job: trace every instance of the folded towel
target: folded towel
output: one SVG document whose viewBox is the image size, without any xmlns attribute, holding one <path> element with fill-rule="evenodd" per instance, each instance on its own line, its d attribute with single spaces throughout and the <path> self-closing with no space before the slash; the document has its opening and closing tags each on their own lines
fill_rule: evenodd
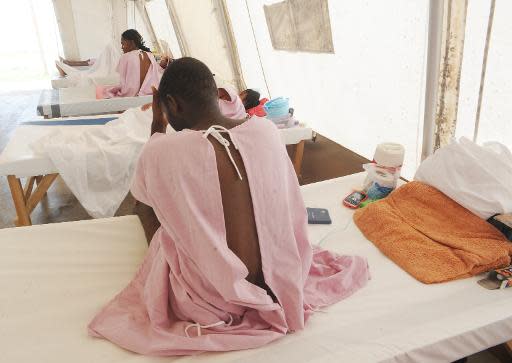
<svg viewBox="0 0 512 363">
<path fill-rule="evenodd" d="M 436 189 L 421 182 L 411 182 L 394 191 L 388 198 L 371 204 L 355 213 L 354 218 L 356 224 L 366 237 L 376 245 L 385 255 L 418 280 L 425 283 L 434 283 L 467 277 L 511 264 L 512 245 L 498 230 L 457 203 Z"/>
</svg>

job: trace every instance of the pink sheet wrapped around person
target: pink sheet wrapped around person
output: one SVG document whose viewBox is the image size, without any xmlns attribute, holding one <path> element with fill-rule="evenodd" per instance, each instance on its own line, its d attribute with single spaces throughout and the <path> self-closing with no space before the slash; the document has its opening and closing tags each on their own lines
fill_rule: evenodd
<svg viewBox="0 0 512 363">
<path fill-rule="evenodd" d="M 96 86 L 96 99 L 119 97 L 131 97 L 149 95 L 152 93 L 152 87 L 158 87 L 161 78 L 166 65 L 166 61 L 160 64 L 156 61 L 154 56 L 145 45 L 141 35 L 135 29 L 129 29 L 123 33 L 121 39 L 122 49 L 124 54 L 120 57 L 116 70 L 119 74 L 120 78 L 120 84 L 115 86 Z"/>
<path fill-rule="evenodd" d="M 211 72 L 203 63 L 192 58 L 182 58 L 169 65 L 158 90 L 154 94 L 152 136 L 142 151 L 134 176 L 132 192 L 136 199 L 147 206 L 158 223 L 146 256 L 132 282 L 101 310 L 89 325 L 89 333 L 96 337 L 103 337 L 128 350 L 143 354 L 162 356 L 195 354 L 207 351 L 227 351 L 259 347 L 305 327 L 306 322 L 316 309 L 333 304 L 348 297 L 367 283 L 369 275 L 366 259 L 355 256 L 342 256 L 310 246 L 307 235 L 307 216 L 296 175 L 276 127 L 270 121 L 256 117 L 243 121 L 226 118 L 219 109 L 217 90 Z M 177 133 L 164 134 L 168 121 Z"/>
<path fill-rule="evenodd" d="M 247 117 L 247 113 L 245 109 L 244 105 L 241 99 L 233 87 L 228 85 L 222 84 L 218 85 L 219 103 L 219 107 L 223 115 L 229 118 L 236 119 L 243 119 Z"/>
</svg>

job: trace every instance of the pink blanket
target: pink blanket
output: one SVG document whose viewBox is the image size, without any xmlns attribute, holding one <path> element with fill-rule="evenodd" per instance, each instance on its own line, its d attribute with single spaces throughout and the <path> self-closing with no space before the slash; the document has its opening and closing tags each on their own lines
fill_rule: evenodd
<svg viewBox="0 0 512 363">
<path fill-rule="evenodd" d="M 100 312 L 89 325 L 90 335 L 105 338 L 131 351 L 153 355 L 187 355 L 207 351 L 226 351 L 259 347 L 294 331 L 303 329 L 306 321 L 315 309 L 333 304 L 347 297 L 365 285 L 369 277 L 366 259 L 360 257 L 340 256 L 324 250 L 312 249 L 307 237 L 307 217 L 296 176 L 277 129 L 270 121 L 253 117 L 243 124 L 230 130 L 230 136 L 243 158 L 250 185 L 265 281 L 276 297 L 277 303 L 261 288 L 247 281 L 248 269 L 227 246 L 225 224 L 214 149 L 202 132 L 187 130 L 169 135 L 154 134 L 146 145 L 139 159 L 132 188 L 134 197 L 153 208 L 162 225 L 153 238 L 144 261 L 133 281 Z"/>
<path fill-rule="evenodd" d="M 146 52 L 149 58 L 151 65 L 141 86 L 140 81 L 140 56 L 141 50 L 134 50 L 122 55 L 117 66 L 117 71 L 120 76 L 120 85 L 109 87 L 99 87 L 102 98 L 125 97 L 130 97 L 148 95 L 152 95 L 152 85 L 157 89 L 164 70 L 160 66 L 156 61 L 152 53 Z M 97 99 L 98 97 L 98 89 L 97 91 Z"/>
<path fill-rule="evenodd" d="M 228 86 L 222 86 L 228 94 L 231 100 L 229 101 L 221 99 L 217 100 L 222 114 L 226 117 L 239 120 L 239 119 L 243 119 L 247 117 L 247 114 L 244 105 L 236 91 L 232 87 Z"/>
</svg>

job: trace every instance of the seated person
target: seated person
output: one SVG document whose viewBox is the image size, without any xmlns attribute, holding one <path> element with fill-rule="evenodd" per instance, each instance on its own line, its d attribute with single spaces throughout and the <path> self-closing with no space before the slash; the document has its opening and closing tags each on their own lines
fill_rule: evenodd
<svg viewBox="0 0 512 363">
<path fill-rule="evenodd" d="M 267 116 L 263 106 L 268 100 L 267 98 L 263 98 L 260 102 L 260 93 L 252 89 L 247 89 L 242 91 L 239 95 L 243 103 L 246 110 L 247 114 L 251 116 L 255 115 L 261 117 Z"/>
<path fill-rule="evenodd" d="M 97 87 L 97 98 L 128 97 L 147 95 L 152 94 L 151 87 L 157 87 L 159 83 L 165 66 L 167 66 L 168 59 L 164 57 L 159 65 L 156 61 L 149 48 L 144 45 L 144 41 L 141 35 L 135 29 L 130 29 L 122 33 L 121 42 L 123 54 L 120 59 L 117 67 L 117 71 L 120 76 L 120 85 L 111 87 Z"/>
<path fill-rule="evenodd" d="M 128 350 L 149 355 L 188 355 L 208 351 L 225 351 L 258 347 L 282 337 L 288 332 L 304 329 L 305 322 L 315 309 L 337 302 L 365 285 L 369 276 L 365 258 L 339 256 L 324 250 L 312 249 L 307 238 L 307 217 L 296 175 L 277 128 L 271 123 L 254 119 L 236 120 L 225 117 L 219 108 L 217 87 L 210 70 L 201 62 L 192 58 L 181 58 L 170 64 L 164 74 L 158 90 L 154 90 L 152 135 L 140 155 L 132 186 L 132 193 L 140 202 L 157 229 L 145 229 L 151 241 L 147 254 L 133 281 L 104 308 L 88 326 L 91 335 L 108 339 Z M 168 123 L 178 132 L 171 134 L 164 134 Z"/>
</svg>

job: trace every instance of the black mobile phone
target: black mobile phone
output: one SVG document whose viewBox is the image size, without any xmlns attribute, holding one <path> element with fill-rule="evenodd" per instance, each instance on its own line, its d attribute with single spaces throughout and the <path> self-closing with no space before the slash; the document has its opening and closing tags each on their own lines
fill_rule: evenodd
<svg viewBox="0 0 512 363">
<path fill-rule="evenodd" d="M 332 222 L 329 213 L 327 209 L 317 208 L 307 208 L 308 219 L 308 223 L 311 224 L 331 224 Z"/>
</svg>

